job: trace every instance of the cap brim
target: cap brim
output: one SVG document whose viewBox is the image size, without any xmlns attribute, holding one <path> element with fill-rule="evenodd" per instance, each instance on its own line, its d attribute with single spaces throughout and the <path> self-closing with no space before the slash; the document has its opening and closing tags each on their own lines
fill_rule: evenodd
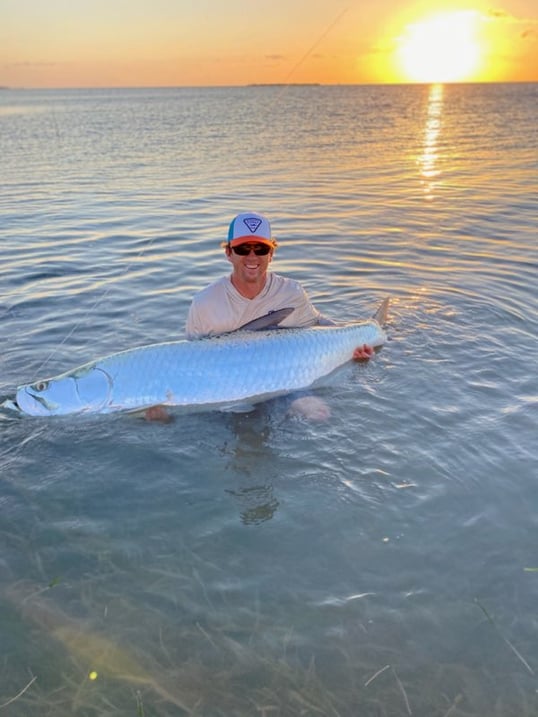
<svg viewBox="0 0 538 717">
<path fill-rule="evenodd" d="M 275 245 L 275 241 L 271 239 L 264 238 L 250 235 L 235 238 L 228 243 L 228 246 L 233 247 L 246 243 L 263 244 L 267 245 L 274 249 Z"/>
</svg>

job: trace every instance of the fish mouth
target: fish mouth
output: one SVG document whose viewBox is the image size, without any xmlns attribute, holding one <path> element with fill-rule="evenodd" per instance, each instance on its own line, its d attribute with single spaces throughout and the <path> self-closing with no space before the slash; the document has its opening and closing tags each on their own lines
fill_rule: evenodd
<svg viewBox="0 0 538 717">
<path fill-rule="evenodd" d="M 15 399 L 4 399 L 0 404 L 0 409 L 5 409 L 5 410 L 14 412 L 18 414 L 24 413 L 20 407 Z"/>
<path fill-rule="evenodd" d="M 16 395 L 14 403 L 20 411 L 29 415 L 40 416 L 44 416 L 49 415 L 54 410 L 54 406 L 49 403 L 43 397 L 35 395 L 28 387 L 23 387 L 18 389 Z"/>
</svg>

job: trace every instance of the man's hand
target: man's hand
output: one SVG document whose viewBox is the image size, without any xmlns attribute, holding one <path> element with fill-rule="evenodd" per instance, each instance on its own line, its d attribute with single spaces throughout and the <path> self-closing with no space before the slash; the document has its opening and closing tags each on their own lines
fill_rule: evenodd
<svg viewBox="0 0 538 717">
<path fill-rule="evenodd" d="M 367 344 L 364 345 L 355 349 L 352 358 L 356 361 L 366 361 L 370 359 L 374 354 L 374 348 Z"/>
<path fill-rule="evenodd" d="M 170 423 L 173 419 L 171 415 L 167 412 L 166 408 L 160 405 L 156 405 L 146 409 L 143 415 L 145 420 L 163 423 Z"/>
</svg>

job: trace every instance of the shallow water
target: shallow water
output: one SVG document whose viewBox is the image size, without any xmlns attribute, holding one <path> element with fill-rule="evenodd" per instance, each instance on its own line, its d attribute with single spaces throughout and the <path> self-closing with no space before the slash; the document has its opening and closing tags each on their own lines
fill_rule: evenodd
<svg viewBox="0 0 538 717">
<path fill-rule="evenodd" d="M 2 159 L 0 306 L 2 329 L 0 396 L 9 398 L 17 384 L 65 370 L 102 354 L 145 343 L 181 337 L 191 295 L 228 269 L 218 245 L 233 214 L 249 208 L 269 214 L 280 243 L 273 268 L 301 280 L 319 309 L 339 319 L 368 316 L 386 294 L 392 296 L 388 344 L 368 365 L 345 366 L 319 394 L 332 409 L 329 421 L 310 423 L 289 415 L 287 399 L 271 401 L 246 414 L 210 413 L 178 414 L 170 425 L 152 424 L 126 416 L 49 420 L 0 416 L 0 624 L 4 657 L 0 672 L 0 705 L 19 695 L 9 706 L 9 715 L 334 715 L 454 717 L 492 715 L 521 717 L 538 712 L 536 489 L 537 304 L 536 297 L 536 84 L 399 87 L 312 87 L 94 91 L 2 91 L 0 95 L 0 152 Z"/>
</svg>

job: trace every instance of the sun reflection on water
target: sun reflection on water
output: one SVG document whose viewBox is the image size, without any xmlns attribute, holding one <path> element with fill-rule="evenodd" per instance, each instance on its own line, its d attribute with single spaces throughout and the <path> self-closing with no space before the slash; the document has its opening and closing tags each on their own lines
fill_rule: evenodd
<svg viewBox="0 0 538 717">
<path fill-rule="evenodd" d="M 443 104 L 443 92 L 444 86 L 441 84 L 433 84 L 430 88 L 428 99 L 427 115 L 423 138 L 422 151 L 418 158 L 418 162 L 425 195 L 428 200 L 432 200 L 440 171 L 438 164 L 439 150 L 439 136 L 441 127 Z"/>
</svg>

